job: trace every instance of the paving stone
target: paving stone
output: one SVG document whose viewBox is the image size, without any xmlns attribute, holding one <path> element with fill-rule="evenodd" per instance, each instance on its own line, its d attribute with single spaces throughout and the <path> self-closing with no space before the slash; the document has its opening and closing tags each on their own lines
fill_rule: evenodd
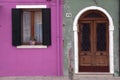
<svg viewBox="0 0 120 80">
<path fill-rule="evenodd" d="M 21 76 L 17 77 L 0 77 L 0 80 L 71 80 L 67 77 L 62 76 L 60 77 L 53 77 L 39 76 L 32 76 L 34 77 L 30 76 L 29 77 L 27 76 Z M 120 80 L 120 77 L 106 76 L 78 76 L 73 79 L 75 80 Z"/>
<path fill-rule="evenodd" d="M 0 77 L 0 80 L 15 80 L 17 78 L 15 77 Z"/>
</svg>

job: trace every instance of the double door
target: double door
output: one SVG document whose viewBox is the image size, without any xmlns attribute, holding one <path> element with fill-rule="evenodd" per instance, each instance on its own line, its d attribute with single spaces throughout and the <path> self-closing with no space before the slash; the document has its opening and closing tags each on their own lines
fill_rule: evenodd
<svg viewBox="0 0 120 80">
<path fill-rule="evenodd" d="M 79 61 L 77 62 L 79 62 L 78 66 L 79 70 L 79 72 L 109 72 L 109 39 L 108 41 L 109 37 L 108 30 L 108 25 L 107 21 L 100 20 L 96 21 L 98 20 L 90 20 L 88 21 L 79 21 L 78 37 L 79 49 L 78 53 L 79 57 L 78 56 Z"/>
</svg>

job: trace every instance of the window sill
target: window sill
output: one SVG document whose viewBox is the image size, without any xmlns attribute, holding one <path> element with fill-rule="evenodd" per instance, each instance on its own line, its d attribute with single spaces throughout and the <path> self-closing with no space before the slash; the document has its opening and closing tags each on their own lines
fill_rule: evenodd
<svg viewBox="0 0 120 80">
<path fill-rule="evenodd" d="M 17 48 L 47 48 L 47 46 L 45 45 L 19 45 L 21 46 L 17 46 Z"/>
</svg>

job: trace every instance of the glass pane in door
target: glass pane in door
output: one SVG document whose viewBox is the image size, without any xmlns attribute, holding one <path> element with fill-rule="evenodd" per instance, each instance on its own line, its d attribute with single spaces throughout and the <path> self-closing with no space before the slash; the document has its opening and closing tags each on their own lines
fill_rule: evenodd
<svg viewBox="0 0 120 80">
<path fill-rule="evenodd" d="M 96 30 L 96 34 L 97 42 L 96 46 L 97 44 L 97 51 L 106 51 L 106 24 L 104 23 L 97 23 Z"/>
<path fill-rule="evenodd" d="M 90 51 L 91 46 L 90 45 L 90 32 L 91 34 L 90 29 L 90 24 L 88 23 L 82 23 L 81 30 L 81 51 Z"/>
</svg>

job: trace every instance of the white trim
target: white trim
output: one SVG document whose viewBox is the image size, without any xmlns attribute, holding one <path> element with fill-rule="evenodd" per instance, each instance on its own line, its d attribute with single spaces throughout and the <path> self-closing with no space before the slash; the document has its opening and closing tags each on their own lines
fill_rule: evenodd
<svg viewBox="0 0 120 80">
<path fill-rule="evenodd" d="M 107 17 L 109 21 L 109 59 L 110 73 L 113 74 L 114 72 L 114 55 L 113 54 L 114 50 L 113 47 L 114 49 L 113 45 L 114 47 L 113 39 L 113 35 L 114 27 L 112 18 L 108 12 L 104 9 L 100 7 L 94 6 L 89 6 L 91 7 L 87 7 L 81 10 L 76 16 L 74 20 L 73 26 L 74 34 L 74 48 L 75 58 L 74 56 L 75 61 L 74 59 L 75 65 L 75 73 L 79 73 L 78 70 L 78 60 L 79 62 L 78 57 L 78 32 L 77 34 L 78 28 L 77 29 L 78 24 L 78 20 L 83 13 L 89 10 L 97 10 L 103 12 Z"/>
<path fill-rule="evenodd" d="M 47 8 L 47 5 L 16 5 L 16 8 Z"/>
<path fill-rule="evenodd" d="M 17 48 L 47 48 L 47 46 L 41 45 L 19 45 L 21 46 L 17 46 Z"/>
</svg>

